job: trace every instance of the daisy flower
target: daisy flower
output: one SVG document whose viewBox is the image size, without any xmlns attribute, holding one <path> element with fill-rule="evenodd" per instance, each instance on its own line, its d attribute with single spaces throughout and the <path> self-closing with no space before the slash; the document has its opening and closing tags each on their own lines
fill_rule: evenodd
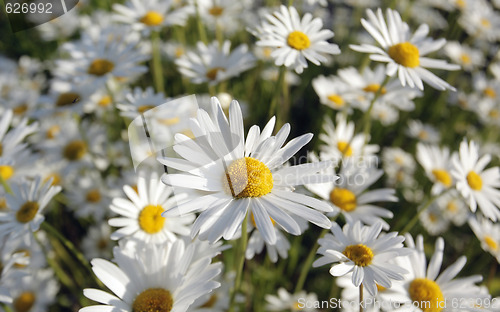
<svg viewBox="0 0 500 312">
<path fill-rule="evenodd" d="M 279 288 L 277 291 L 277 296 L 273 295 L 266 295 L 266 311 L 303 311 L 310 312 L 317 311 L 317 309 L 313 307 L 314 303 L 318 302 L 317 294 L 313 293 L 306 293 L 306 291 L 301 291 L 297 293 L 293 294 L 289 293 L 285 288 Z"/>
<path fill-rule="evenodd" d="M 42 184 L 41 179 L 38 175 L 32 182 L 25 181 L 21 184 L 13 183 L 11 187 L 14 195 L 6 194 L 7 205 L 11 209 L 6 212 L 0 212 L 0 219 L 3 223 L 0 224 L 0 238 L 9 235 L 13 238 L 30 232 L 34 232 L 38 230 L 41 223 L 44 221 L 43 210 L 54 196 L 61 191 L 61 186 L 51 186 L 51 180 Z"/>
<path fill-rule="evenodd" d="M 175 197 L 171 196 L 173 194 L 172 189 L 161 182 L 157 174 L 153 172 L 147 176 L 139 175 L 136 190 L 126 184 L 123 189 L 128 199 L 120 198 L 113 199 L 110 209 L 121 216 L 117 218 L 110 218 L 109 225 L 120 228 L 111 235 L 111 239 L 116 240 L 127 238 L 132 238 L 147 243 L 160 244 L 168 241 L 172 241 L 176 240 L 178 235 L 188 235 L 190 231 L 190 225 L 194 219 L 194 215 L 186 215 L 182 216 L 165 218 L 161 216 L 162 213 L 177 204 L 177 200 L 182 199 L 179 195 Z"/>
<path fill-rule="evenodd" d="M 35 123 L 28 125 L 28 120 L 24 119 L 16 126 L 9 130 L 12 120 L 14 114 L 12 110 L 6 110 L 0 118 L 0 158 L 5 158 L 3 159 L 11 158 L 15 159 L 17 156 L 16 154 L 20 152 L 26 148 L 26 144 L 22 142 L 26 137 L 34 133 L 38 130 L 38 123 Z"/>
<path fill-rule="evenodd" d="M 456 63 L 460 65 L 466 71 L 470 72 L 484 64 L 484 56 L 481 50 L 474 49 L 464 44 L 462 44 L 456 41 L 452 41 L 447 43 L 444 48 L 444 51 L 451 60 Z"/>
<path fill-rule="evenodd" d="M 362 226 L 360 222 L 352 224 L 347 224 L 341 229 L 339 225 L 334 223 L 331 229 L 332 234 L 328 234 L 323 238 L 319 239 L 320 247 L 317 252 L 323 256 L 313 262 L 313 267 L 318 267 L 326 264 L 333 263 L 329 271 L 332 276 L 342 276 L 353 271 L 352 282 L 354 286 L 358 287 L 362 284 L 369 294 L 373 296 L 377 294 L 377 284 L 389 289 L 392 285 L 392 280 L 403 280 L 403 275 L 408 272 L 401 267 L 389 262 L 389 260 L 401 256 L 408 254 L 408 250 L 403 247 L 404 236 L 399 236 L 394 232 L 380 235 L 382 228 L 382 223 L 376 223 L 371 226 Z"/>
<path fill-rule="evenodd" d="M 389 183 L 391 185 L 402 187 L 412 186 L 414 181 L 413 177 L 416 165 L 415 161 L 411 155 L 398 147 L 388 147 L 383 149 L 382 156 L 383 168 L 385 172 L 388 177 Z"/>
<path fill-rule="evenodd" d="M 458 22 L 471 37 L 482 40 L 489 43 L 492 43 L 496 41 L 500 38 L 498 31 L 500 27 L 500 13 L 491 6 L 490 2 L 483 0 L 471 1 L 471 5 L 465 10 L 464 9 L 458 21 Z"/>
<path fill-rule="evenodd" d="M 421 142 L 426 143 L 437 143 L 441 140 L 439 131 L 434 127 L 432 125 L 423 123 L 419 120 L 408 120 L 408 128 L 406 132 L 408 136 L 417 139 Z"/>
<path fill-rule="evenodd" d="M 189 51 L 175 60 L 175 62 L 181 74 L 191 79 L 193 83 L 198 84 L 206 82 L 213 85 L 230 78 L 238 76 L 243 72 L 255 66 L 255 57 L 249 52 L 246 44 L 239 45 L 237 48 L 230 51 L 231 42 L 227 39 L 220 47 L 218 42 L 214 41 L 208 46 L 202 42 L 198 42 L 196 51 Z"/>
<path fill-rule="evenodd" d="M 483 218 L 479 218 L 479 219 L 473 216 L 467 221 L 469 225 L 480 242 L 483 249 L 491 254 L 500 262 L 500 225 L 497 223 L 493 223 L 487 219 Z"/>
<path fill-rule="evenodd" d="M 417 236 L 416 245 L 411 235 L 406 234 L 406 246 L 415 251 L 407 257 L 409 258 L 399 258 L 395 260 L 410 272 L 404 276 L 404 282 L 400 284 L 396 284 L 384 294 L 391 298 L 398 298 L 401 302 L 406 304 L 400 306 L 406 311 L 416 312 L 423 311 L 454 311 L 457 309 L 452 309 L 450 304 L 453 300 L 461 300 L 458 302 L 467 302 L 468 299 L 484 299 L 490 296 L 485 294 L 475 283 L 479 282 L 483 279 L 479 274 L 461 278 L 455 278 L 458 273 L 462 270 L 466 262 L 466 256 L 459 257 L 451 266 L 440 272 L 443 258 L 444 248 L 444 240 L 440 237 L 437 239 L 434 252 L 427 266 L 426 256 L 424 249 L 423 239 L 421 235 Z"/>
<path fill-rule="evenodd" d="M 363 224 L 371 225 L 377 223 L 382 223 L 385 230 L 389 230 L 389 224 L 381 218 L 393 218 L 393 213 L 386 209 L 378 206 L 374 203 L 381 202 L 397 202 L 397 197 L 395 197 L 395 190 L 390 188 L 371 190 L 366 190 L 382 176 L 384 172 L 373 167 L 364 167 L 367 165 L 351 162 L 344 162 L 337 181 L 332 183 L 312 184 L 311 185 L 305 184 L 306 188 L 327 202 L 333 207 L 333 212 L 328 216 L 334 216 L 340 213 L 344 216 L 347 222 L 352 223 L 359 221 Z M 323 172 L 335 176 L 334 168 L 329 168 Z"/>
<path fill-rule="evenodd" d="M 193 226 L 191 236 L 200 233 L 200 239 L 214 242 L 223 237 L 228 240 L 233 238 L 248 213 L 253 212 L 256 225 L 266 242 L 275 245 L 277 238 L 272 222 L 273 220 L 286 231 L 295 235 L 300 235 L 300 228 L 290 215 L 294 215 L 327 229 L 332 223 L 322 212 L 329 212 L 333 208 L 321 201 L 293 191 L 296 186 L 308 183 L 333 181 L 334 177 L 318 174 L 321 170 L 330 166 L 331 162 L 310 163 L 280 168 L 285 163 L 300 149 L 311 140 L 313 134 L 306 134 L 292 140 L 284 146 L 283 145 L 290 132 L 290 124 L 285 124 L 275 136 L 271 136 L 275 123 L 275 118 L 271 119 L 262 132 L 258 126 L 251 127 L 245 141 L 243 119 L 240 107 L 237 101 L 233 101 L 229 109 L 229 122 L 224 114 L 220 104 L 216 98 L 212 98 L 211 117 L 206 111 L 199 109 L 197 119 L 192 119 L 192 131 L 196 137 L 192 139 L 177 133 L 174 149 L 182 158 L 158 158 L 162 164 L 180 170 L 180 174 L 167 174 L 162 177 L 163 182 L 174 187 L 200 191 L 186 202 L 166 211 L 165 217 L 201 211 Z"/>
<path fill-rule="evenodd" d="M 110 239 L 111 232 L 111 228 L 105 221 L 100 224 L 96 225 L 89 228 L 87 234 L 82 240 L 82 250 L 86 258 L 90 260 L 97 257 L 110 258 L 112 255 L 112 250 L 114 245 Z"/>
<path fill-rule="evenodd" d="M 136 312 L 159 311 L 181 312 L 186 310 L 196 299 L 209 293 L 221 284 L 212 280 L 221 272 L 221 263 L 211 264 L 211 256 L 198 259 L 194 256 L 198 244 L 186 245 L 181 239 L 174 242 L 168 242 L 160 247 L 154 245 L 141 245 L 136 248 L 114 247 L 114 257 L 116 264 L 103 259 L 93 259 L 91 262 L 94 273 L 114 294 L 96 289 L 84 289 L 84 295 L 88 298 L 103 304 L 84 307 L 78 311 L 82 312 L 101 312 L 115 310 L 126 312 Z"/>
<path fill-rule="evenodd" d="M 454 189 L 451 190 L 443 194 L 436 199 L 436 205 L 439 206 L 444 217 L 455 225 L 458 226 L 462 226 L 466 222 L 469 217 L 470 211 L 467 206 L 463 199 L 458 192 Z"/>
<path fill-rule="evenodd" d="M 433 145 L 426 145 L 421 143 L 417 143 L 416 154 L 416 159 L 424 169 L 427 176 L 434 184 L 431 190 L 432 195 L 436 195 L 453 186 L 454 182 L 451 173 L 451 161 L 452 155 L 447 147 L 440 148 L 440 147 Z"/>
<path fill-rule="evenodd" d="M 456 188 L 467 201 L 472 213 L 476 211 L 478 205 L 482 213 L 493 221 L 497 221 L 500 216 L 499 208 L 500 204 L 500 171 L 499 167 L 493 167 L 485 170 L 486 165 L 491 161 L 491 156 L 487 154 L 479 158 L 479 149 L 473 140 L 468 145 L 465 140 L 460 143 L 459 155 L 455 155 L 452 159 L 453 168 L 451 172 L 456 181 Z"/>
<path fill-rule="evenodd" d="M 351 112 L 350 105 L 350 101 L 346 99 L 345 95 L 350 93 L 352 88 L 346 83 L 337 77 L 333 76 L 326 77 L 321 75 L 312 80 L 312 85 L 314 89 L 320 100 L 320 103 L 325 105 L 336 110 Z"/>
<path fill-rule="evenodd" d="M 449 89 L 456 90 L 452 86 L 425 68 L 432 68 L 450 70 L 458 70 L 460 66 L 447 63 L 446 61 L 429 58 L 424 56 L 439 49 L 445 45 L 446 39 L 434 40 L 426 37 L 430 30 L 426 24 L 422 24 L 413 35 L 410 32 L 408 24 L 402 21 L 398 12 L 388 9 L 386 15 L 389 24 L 386 24 L 380 7 L 375 14 L 372 10 L 367 9 L 368 20 L 362 19 L 361 21 L 363 26 L 378 43 L 382 48 L 369 44 L 355 45 L 349 45 L 352 49 L 359 52 L 370 53 L 370 59 L 377 61 L 388 63 L 386 70 L 386 75 L 393 76 L 397 73 L 400 81 L 403 86 L 417 87 L 423 91 L 423 81 L 435 88 L 441 90 Z"/>
<path fill-rule="evenodd" d="M 248 1 L 216 0 L 218 1 L 208 0 L 196 0 L 197 9 L 200 16 L 206 26 L 212 30 L 216 30 L 218 28 L 226 33 L 233 33 L 240 28 L 239 24 L 243 15 L 243 11 L 252 3 Z"/>
<path fill-rule="evenodd" d="M 450 223 L 448 218 L 445 217 L 442 209 L 434 202 L 429 208 L 425 210 L 419 215 L 419 219 L 421 224 L 424 228 L 430 235 L 435 236 L 443 233 L 447 231 Z"/>
<path fill-rule="evenodd" d="M 306 13 L 301 19 L 297 11 L 294 7 L 287 7 L 281 4 L 280 11 L 265 15 L 266 21 L 263 21 L 256 31 L 256 35 L 259 39 L 256 44 L 263 47 L 270 47 L 276 49 L 270 54 L 275 60 L 275 65 L 280 66 L 282 65 L 293 68 L 299 74 L 303 72 L 303 69 L 308 67 L 307 60 L 318 66 L 322 63 L 327 62 L 326 54 L 340 54 L 340 48 L 335 44 L 329 43 L 327 40 L 333 37 L 334 33 L 330 30 L 322 29 L 323 23 L 320 18 L 314 18 L 310 13 Z"/>
</svg>

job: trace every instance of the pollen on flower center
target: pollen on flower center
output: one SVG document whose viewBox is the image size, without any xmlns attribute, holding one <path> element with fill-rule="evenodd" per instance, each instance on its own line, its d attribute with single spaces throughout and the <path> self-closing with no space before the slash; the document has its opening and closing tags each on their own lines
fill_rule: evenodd
<svg viewBox="0 0 500 312">
<path fill-rule="evenodd" d="M 39 208 L 39 204 L 36 202 L 30 201 L 26 201 L 20 208 L 16 213 L 16 217 L 17 221 L 21 223 L 25 223 L 29 222 L 34 219 Z"/>
<path fill-rule="evenodd" d="M 151 234 L 157 233 L 163 229 L 164 223 L 166 219 L 161 215 L 164 210 L 161 205 L 148 205 L 143 208 L 139 215 L 138 220 L 140 228 L 146 233 Z"/>
<path fill-rule="evenodd" d="M 336 94 L 331 94 L 327 96 L 328 100 L 329 100 L 335 104 L 335 106 L 340 107 L 342 107 L 344 104 L 345 103 L 342 97 Z"/>
<path fill-rule="evenodd" d="M 67 159 L 71 161 L 75 161 L 80 159 L 85 155 L 87 151 L 87 147 L 86 143 L 80 140 L 76 140 L 69 143 L 64 147 L 63 152 L 63 156 Z"/>
<path fill-rule="evenodd" d="M 217 17 L 223 14 L 224 8 L 220 6 L 214 6 L 209 9 L 209 14 Z"/>
<path fill-rule="evenodd" d="M 58 107 L 71 106 L 69 105 L 75 104 L 78 100 L 80 96 L 78 93 L 74 92 L 67 92 L 59 95 L 56 101 L 55 105 Z"/>
<path fill-rule="evenodd" d="M 141 17 L 139 21 L 144 24 L 148 26 L 157 26 L 161 24 L 163 22 L 164 18 L 160 13 L 153 11 L 149 11 L 142 17 Z"/>
<path fill-rule="evenodd" d="M 0 165 L 0 177 L 5 181 L 6 181 L 11 178 L 14 173 L 14 169 L 12 166 L 4 165 Z"/>
<path fill-rule="evenodd" d="M 104 59 L 95 59 L 89 66 L 86 73 L 97 76 L 102 76 L 112 71 L 114 67 L 114 63 L 108 60 Z"/>
<path fill-rule="evenodd" d="M 355 245 L 351 245 L 347 246 L 343 252 L 344 255 L 351 260 L 358 266 L 364 267 L 365 266 L 370 265 L 374 256 L 373 251 L 367 246 L 362 244 L 359 244 Z"/>
<path fill-rule="evenodd" d="M 466 177 L 468 184 L 470 187 L 472 189 L 477 191 L 482 189 L 482 185 L 483 183 L 481 178 L 476 172 L 472 171 L 470 171 L 467 175 Z"/>
<path fill-rule="evenodd" d="M 498 249 L 498 245 L 497 243 L 491 236 L 487 235 L 483 238 L 487 246 L 494 251 L 497 251 Z"/>
<path fill-rule="evenodd" d="M 471 59 L 469 55 L 465 53 L 462 53 L 460 56 L 460 60 L 465 64 L 467 65 L 471 63 Z"/>
<path fill-rule="evenodd" d="M 217 77 L 217 73 L 220 71 L 225 71 L 225 69 L 221 67 L 216 67 L 209 69 L 206 73 L 206 77 L 211 80 L 215 80 Z"/>
<path fill-rule="evenodd" d="M 156 106 L 152 105 L 142 105 L 137 108 L 137 111 L 142 114 L 143 113 L 149 110 L 154 108 Z"/>
<path fill-rule="evenodd" d="M 98 106 L 102 107 L 106 107 L 110 105 L 112 101 L 111 97 L 108 95 L 103 96 L 100 100 L 99 100 L 97 104 L 98 104 Z"/>
<path fill-rule="evenodd" d="M 223 184 L 226 192 L 236 198 L 260 197 L 270 193 L 273 187 L 273 177 L 269 168 L 263 163 L 256 159 L 250 157 L 246 157 L 234 161 L 227 169 L 225 176 L 223 178 Z"/>
<path fill-rule="evenodd" d="M 485 95 L 491 98 L 495 98 L 496 97 L 496 93 L 494 89 L 490 87 L 488 87 L 483 90 L 484 95 Z"/>
<path fill-rule="evenodd" d="M 288 36 L 287 40 L 287 44 L 291 47 L 297 50 L 302 50 L 307 49 L 310 45 L 310 40 L 308 36 L 304 33 L 300 31 L 292 31 Z"/>
<path fill-rule="evenodd" d="M 379 92 L 380 86 L 381 88 L 380 84 L 372 83 L 374 84 L 369 84 L 364 88 L 362 89 L 366 92 L 370 92 L 375 94 L 375 93 Z M 384 87 L 382 87 L 380 91 L 380 95 L 381 93 L 382 95 L 387 93 L 387 89 Z"/>
<path fill-rule="evenodd" d="M 334 205 L 338 207 L 342 210 L 346 212 L 350 212 L 356 209 L 357 203 L 356 195 L 351 191 L 347 189 L 343 188 L 341 188 L 335 187 L 330 193 L 330 200 Z"/>
<path fill-rule="evenodd" d="M 340 141 L 337 143 L 337 147 L 338 149 L 343 155 L 348 157 L 352 156 L 353 151 L 349 143 L 344 141 Z"/>
<path fill-rule="evenodd" d="M 14 300 L 13 305 L 15 311 L 18 312 L 27 312 L 31 309 L 35 302 L 36 298 L 36 297 L 34 293 L 30 291 L 27 291 L 22 293 Z"/>
<path fill-rule="evenodd" d="M 418 48 L 414 45 L 408 42 L 399 43 L 390 47 L 388 51 L 389 56 L 397 63 L 406 67 L 413 68 L 417 67 L 420 63 L 419 58 L 419 52 Z"/>
<path fill-rule="evenodd" d="M 60 128 L 58 125 L 52 125 L 46 132 L 46 138 L 49 139 L 53 139 L 59 134 L 61 129 Z"/>
<path fill-rule="evenodd" d="M 96 203 L 100 202 L 101 198 L 101 194 L 99 190 L 100 189 L 93 189 L 89 191 L 88 191 L 86 195 L 86 198 L 87 202 L 92 203 Z"/>
<path fill-rule="evenodd" d="M 452 179 L 450 175 L 446 170 L 440 169 L 436 169 L 432 170 L 432 173 L 436 179 L 438 181 L 447 187 L 450 187 L 452 183 Z"/>
<path fill-rule="evenodd" d="M 440 288 L 438 284 L 430 279 L 424 278 L 415 278 L 410 284 L 409 289 L 409 293 L 411 300 L 415 302 L 423 312 L 438 312 L 442 310 L 444 306 L 444 297 Z"/>
<path fill-rule="evenodd" d="M 160 288 L 149 288 L 139 294 L 135 299 L 132 305 L 132 312 L 171 312 L 173 305 L 173 299 L 171 293 L 167 290 Z"/>
</svg>

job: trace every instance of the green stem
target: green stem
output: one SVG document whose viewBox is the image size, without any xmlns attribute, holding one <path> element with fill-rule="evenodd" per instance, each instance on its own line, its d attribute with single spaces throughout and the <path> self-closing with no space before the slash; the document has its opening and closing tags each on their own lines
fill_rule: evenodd
<svg viewBox="0 0 500 312">
<path fill-rule="evenodd" d="M 278 80 L 277 80 L 274 93 L 273 96 L 270 107 L 269 106 L 268 118 L 270 118 L 274 115 L 277 114 L 277 104 L 281 95 L 281 90 L 282 90 L 281 86 L 283 83 L 286 70 L 286 66 L 281 66 L 279 72 Z"/>
<path fill-rule="evenodd" d="M 236 257 L 235 261 L 237 273 L 233 289 L 231 293 L 230 301 L 229 312 L 233 312 L 235 308 L 235 301 L 236 295 L 240 288 L 243 270 L 245 259 L 245 254 L 247 246 L 248 240 L 247 226 L 248 220 L 248 212 L 243 221 L 242 226 L 242 233 L 240 238 L 240 242 L 238 245 L 238 252 L 236 253 Z"/>
<path fill-rule="evenodd" d="M 152 45 L 152 67 L 153 75 L 156 91 L 164 93 L 164 81 L 160 49 L 160 35 L 159 31 L 152 31 L 151 35 Z"/>
<path fill-rule="evenodd" d="M 434 201 L 439 197 L 445 193 L 449 191 L 450 190 L 448 190 L 443 193 L 432 197 L 428 200 L 422 208 L 418 210 L 416 214 L 413 217 L 399 233 L 402 234 L 408 233 L 415 225 L 418 221 L 422 213 L 427 210 Z"/>
<path fill-rule="evenodd" d="M 310 269 L 319 246 L 319 239 L 323 237 L 329 230 L 330 229 L 323 229 L 320 234 L 314 245 L 311 249 L 303 265 L 295 288 L 294 293 L 296 293 L 300 292 L 303 288 L 305 281 Z"/>
<path fill-rule="evenodd" d="M 200 38 L 201 41 L 206 44 L 208 43 L 206 31 L 200 16 L 199 11 L 199 7 L 196 1 L 196 17 L 198 30 Z"/>
<path fill-rule="evenodd" d="M 13 195 L 13 192 L 6 180 L 1 176 L 3 175 L 0 175 L 0 184 L 2 185 L 6 192 L 12 195 Z"/>
<path fill-rule="evenodd" d="M 3 302 L 0 302 L 0 305 L 5 312 L 13 312 L 13 311 L 9 305 Z"/>
<path fill-rule="evenodd" d="M 371 126 L 371 122 L 372 120 L 370 115 L 373 108 L 374 104 L 379 97 L 382 92 L 383 89 L 388 82 L 390 78 L 389 76 L 386 76 L 384 80 L 380 86 L 379 87 L 370 103 L 370 105 L 367 111 L 365 112 L 363 120 L 363 133 L 365 137 L 365 146 L 368 141 L 368 135 L 370 132 Z"/>
</svg>

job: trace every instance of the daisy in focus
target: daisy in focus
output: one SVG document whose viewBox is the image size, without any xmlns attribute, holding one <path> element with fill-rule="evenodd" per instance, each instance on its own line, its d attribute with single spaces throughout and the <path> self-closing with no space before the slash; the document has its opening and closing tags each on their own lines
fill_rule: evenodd
<svg viewBox="0 0 500 312">
<path fill-rule="evenodd" d="M 377 284 L 388 289 L 392 286 L 392 280 L 403 280 L 403 274 L 408 272 L 401 267 L 389 262 L 389 260 L 406 255 L 410 252 L 403 246 L 404 236 L 398 236 L 396 232 L 393 232 L 381 235 L 382 223 L 377 223 L 371 226 L 362 226 L 359 221 L 353 224 L 347 224 L 341 229 L 339 225 L 334 223 L 331 229 L 332 234 L 328 234 L 323 238 L 319 239 L 320 247 L 317 252 L 323 256 L 313 262 L 313 267 L 317 267 L 333 263 L 329 271 L 332 276 L 342 276 L 352 272 L 352 282 L 354 286 L 358 287 L 362 284 L 371 296 L 377 295 Z"/>
<path fill-rule="evenodd" d="M 300 227 L 291 215 L 297 216 L 324 228 L 330 227 L 332 222 L 322 213 L 333 211 L 329 205 L 319 200 L 293 191 L 297 185 L 333 181 L 335 177 L 318 174 L 321 170 L 331 166 L 331 162 L 308 163 L 296 166 L 282 167 L 292 156 L 312 139 L 312 134 L 305 134 L 284 144 L 290 132 L 290 124 L 285 124 L 275 136 L 271 136 L 275 123 L 274 116 L 261 132 L 258 126 L 251 127 L 245 139 L 242 113 L 238 101 L 233 101 L 229 109 L 229 120 L 227 119 L 217 98 L 212 98 L 211 115 L 200 109 L 196 119 L 192 119 L 191 129 L 196 139 L 191 139 L 181 134 L 175 135 L 176 143 L 174 150 L 183 158 L 157 158 L 161 163 L 182 172 L 178 174 L 167 174 L 162 177 L 163 182 L 181 190 L 185 189 L 194 195 L 189 200 L 166 211 L 164 216 L 168 217 L 200 211 L 201 213 L 196 220 L 191 233 L 193 237 L 199 232 L 199 239 L 216 242 L 222 237 L 227 240 L 233 239 L 249 211 L 253 214 L 257 228 L 266 242 L 272 245 L 276 243 L 277 238 L 272 221 L 294 236 L 301 234 Z"/>
<path fill-rule="evenodd" d="M 281 4 L 280 11 L 274 12 L 265 16 L 265 21 L 257 28 L 256 35 L 259 39 L 256 44 L 263 47 L 270 47 L 276 49 L 270 54 L 275 60 L 275 65 L 280 66 L 292 67 L 298 74 L 302 73 L 304 68 L 308 67 L 307 60 L 318 66 L 322 63 L 327 62 L 326 54 L 340 54 L 340 48 L 335 44 L 330 43 L 326 40 L 333 38 L 334 34 L 331 30 L 326 29 L 322 29 L 323 23 L 320 18 L 314 18 L 310 13 L 306 13 L 301 19 L 295 7 L 287 7 Z"/>
<path fill-rule="evenodd" d="M 456 188 L 467 201 L 472 212 L 476 212 L 478 206 L 482 213 L 487 217 L 493 221 L 497 221 L 500 216 L 500 185 L 500 167 L 495 167 L 489 168 L 485 170 L 485 168 L 491 160 L 491 156 L 487 154 L 479 158 L 479 148 L 473 140 L 468 143 L 464 140 L 460 145 L 459 154 L 452 158 L 452 162 L 453 168 L 451 172 L 453 177 L 456 181 Z"/>
<path fill-rule="evenodd" d="M 431 68 L 449 70 L 459 70 L 460 66 L 447 63 L 446 61 L 429 58 L 426 55 L 442 48 L 446 44 L 446 39 L 433 40 L 427 37 L 430 28 L 424 23 L 411 35 L 408 24 L 402 21 L 400 14 L 388 8 L 386 14 L 388 22 L 387 24 L 380 8 L 375 13 L 371 10 L 367 9 L 368 20 L 361 19 L 362 25 L 378 43 L 382 48 L 370 44 L 354 45 L 350 45 L 351 49 L 359 52 L 370 53 L 370 59 L 381 62 L 387 63 L 386 74 L 389 76 L 393 76 L 397 73 L 399 80 L 403 86 L 417 87 L 418 89 L 423 90 L 423 81 L 435 88 L 439 90 L 456 89 L 426 69 Z"/>
</svg>

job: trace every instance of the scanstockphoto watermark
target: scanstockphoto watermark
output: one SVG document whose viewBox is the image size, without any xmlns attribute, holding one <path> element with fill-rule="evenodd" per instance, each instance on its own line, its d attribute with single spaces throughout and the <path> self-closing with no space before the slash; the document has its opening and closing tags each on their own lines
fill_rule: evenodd
<svg viewBox="0 0 500 312">
<path fill-rule="evenodd" d="M 401 302 L 390 300 L 383 300 L 375 298 L 367 298 L 361 301 L 353 300 L 344 300 L 337 298 L 331 298 L 328 300 L 308 300 L 305 298 L 299 298 L 297 301 L 297 307 L 301 309 L 345 309 L 357 311 L 361 308 L 364 309 L 368 309 L 373 308 L 377 310 L 387 310 L 403 308 L 417 308 L 424 311 L 433 310 L 439 310 L 446 309 L 450 303 L 446 300 L 441 300 L 439 297 L 434 300 L 424 301 L 411 301 Z"/>
</svg>

